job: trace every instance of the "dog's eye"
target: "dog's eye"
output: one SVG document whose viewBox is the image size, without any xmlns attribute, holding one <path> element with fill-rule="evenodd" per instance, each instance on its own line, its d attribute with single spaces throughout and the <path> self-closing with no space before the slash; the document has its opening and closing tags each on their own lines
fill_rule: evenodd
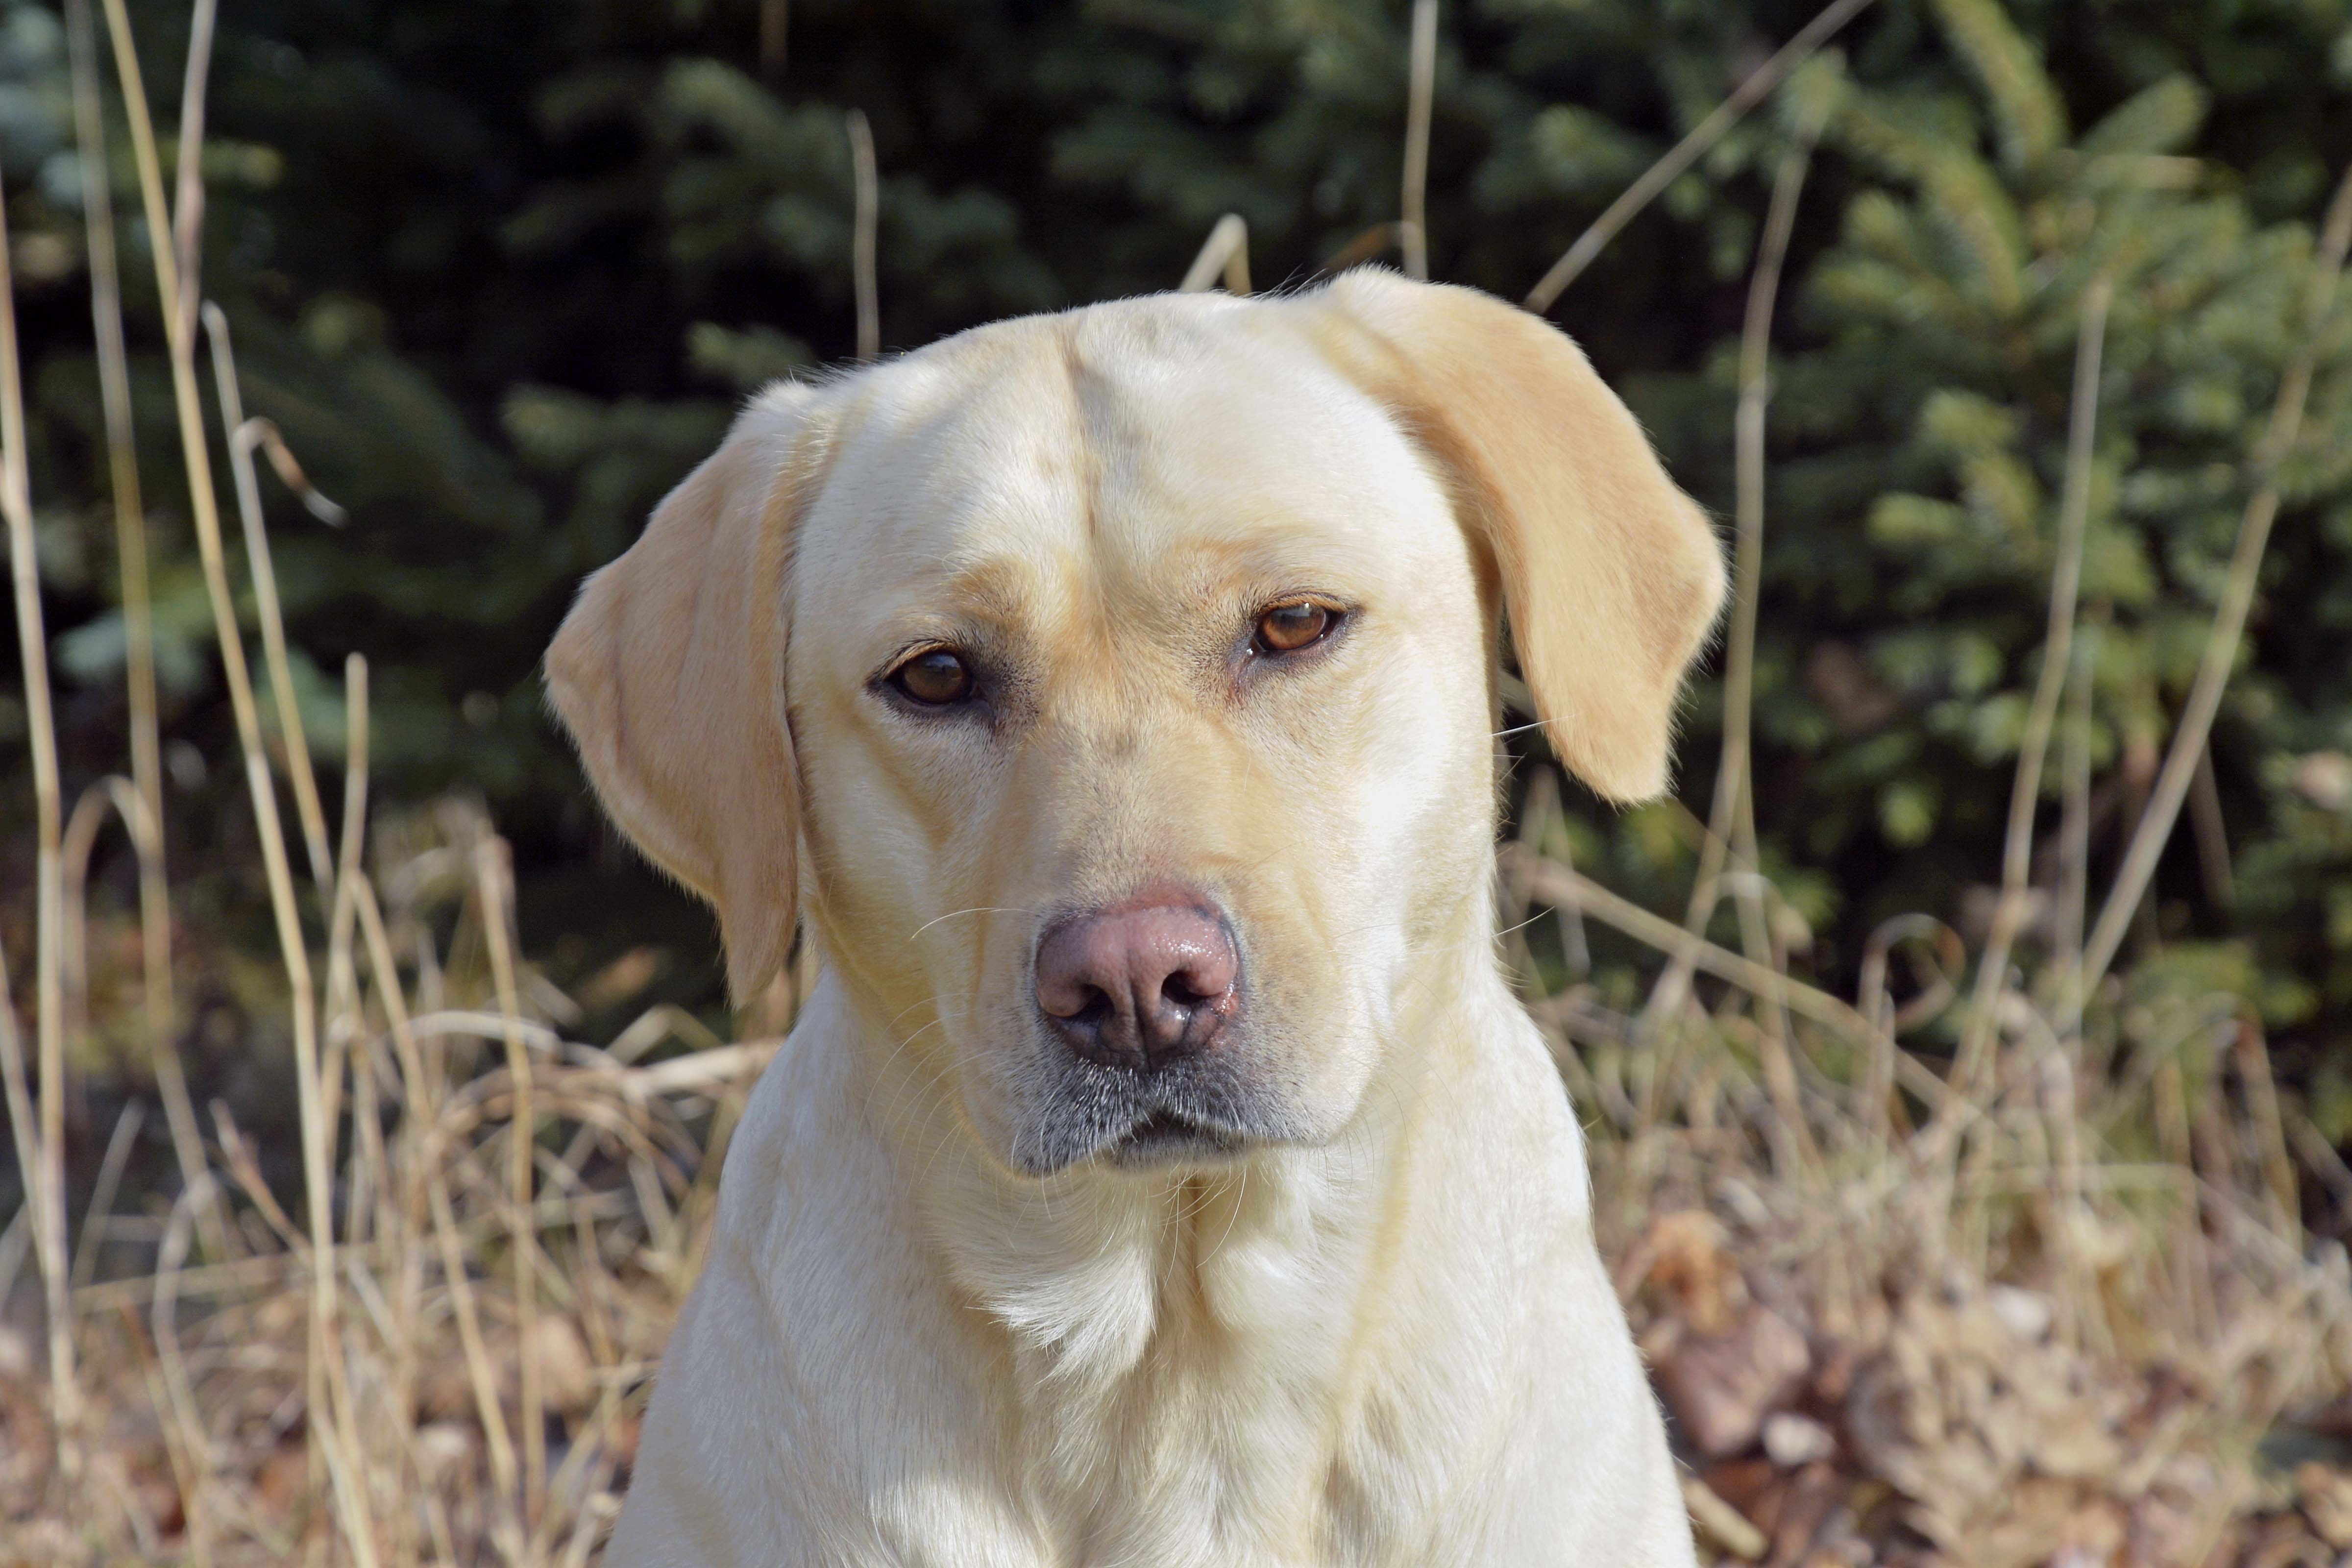
<svg viewBox="0 0 2352 1568">
<path fill-rule="evenodd" d="M 974 683 L 970 668 L 961 657 L 946 648 L 933 648 L 917 655 L 897 668 L 888 678 L 889 684 L 908 700 L 926 706 L 945 706 L 963 701 L 971 696 Z"/>
<path fill-rule="evenodd" d="M 1276 655 L 1297 652 L 1325 639 L 1338 625 L 1339 615 L 1327 606 L 1308 600 L 1276 605 L 1260 615 L 1253 637 L 1254 650 L 1261 655 Z"/>
</svg>

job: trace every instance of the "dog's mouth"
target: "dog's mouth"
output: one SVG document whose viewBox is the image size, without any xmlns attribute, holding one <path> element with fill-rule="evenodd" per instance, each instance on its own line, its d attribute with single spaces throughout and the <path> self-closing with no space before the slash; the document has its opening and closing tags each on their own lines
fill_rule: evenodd
<svg viewBox="0 0 2352 1568">
<path fill-rule="evenodd" d="M 1111 1163 L 1131 1169 L 1227 1157 L 1239 1152 L 1244 1142 L 1239 1133 L 1195 1120 L 1174 1110 L 1160 1109 L 1136 1121 L 1125 1133 L 1111 1141 L 1102 1152 Z"/>
<path fill-rule="evenodd" d="M 1059 1048 L 1044 1054 L 1040 1071 L 1024 1086 L 1030 1108 L 1009 1142 L 1010 1163 L 1030 1176 L 1045 1177 L 1081 1164 L 1098 1170 L 1150 1171 L 1190 1165 L 1222 1165 L 1267 1144 L 1296 1141 L 1300 1131 L 1282 1094 L 1251 1074 L 1239 1051 L 1213 1053 L 1169 1064 L 1150 1075 L 1097 1064 Z"/>
</svg>

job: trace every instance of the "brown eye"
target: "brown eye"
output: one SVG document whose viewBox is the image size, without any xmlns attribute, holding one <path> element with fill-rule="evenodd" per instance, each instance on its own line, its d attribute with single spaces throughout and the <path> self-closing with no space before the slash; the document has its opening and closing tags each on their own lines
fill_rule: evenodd
<svg viewBox="0 0 2352 1568">
<path fill-rule="evenodd" d="M 945 706 L 961 701 L 972 695 L 973 684 L 971 669 L 961 657 L 947 649 L 935 648 L 918 655 L 899 666 L 889 677 L 889 683 L 910 700 L 928 706 Z"/>
<path fill-rule="evenodd" d="M 1262 614 L 1255 626 L 1254 639 L 1254 649 L 1260 654 L 1282 654 L 1298 651 L 1324 639 L 1338 623 L 1339 614 L 1321 605 L 1305 601 L 1274 606 Z"/>
</svg>

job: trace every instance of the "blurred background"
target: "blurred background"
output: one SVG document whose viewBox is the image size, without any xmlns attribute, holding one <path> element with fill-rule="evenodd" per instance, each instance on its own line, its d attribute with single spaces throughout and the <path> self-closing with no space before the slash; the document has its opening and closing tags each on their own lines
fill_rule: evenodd
<svg viewBox="0 0 2352 1568">
<path fill-rule="evenodd" d="M 1742 333 L 1777 180 L 1803 153 L 1774 315 L 1751 698 L 1754 898 L 1696 918 L 1714 940 L 1832 995 L 1902 1004 L 1904 1087 L 1880 1086 L 1900 1131 L 1929 1119 L 1970 1027 L 1965 954 L 1995 941 L 2035 973 L 2081 942 L 2181 734 L 2251 494 L 2274 482 L 2279 504 L 2230 679 L 2145 891 L 2123 908 L 2111 975 L 2057 1012 L 2083 1102 L 2113 1089 L 2101 1147 L 2259 1193 L 2295 1268 L 2352 1222 L 2352 308 L 2306 309 L 2322 215 L 2352 154 L 2352 5 L 2344 0 L 1877 0 L 1669 183 L 1549 306 L 1649 428 L 1677 480 L 1731 526 Z M 1172 287 L 1227 214 L 1245 220 L 1248 282 L 1262 290 L 1396 254 L 1413 7 L 1389 0 L 236 0 L 220 9 L 206 94 L 201 279 L 236 342 L 243 397 L 346 516 L 331 528 L 261 470 L 293 691 L 327 800 L 341 798 L 346 658 L 366 658 L 376 876 L 494 825 L 509 847 L 524 1012 L 577 1039 L 606 1041 L 660 1006 L 731 1039 L 712 920 L 641 866 L 602 821 L 542 700 L 538 660 L 581 575 L 618 553 L 754 387 L 857 353 L 852 110 L 872 128 L 878 346 L 893 353 L 998 317 Z M 1815 0 L 1446 0 L 1433 33 L 1425 229 L 1429 274 L 1518 300 L 1623 191 L 1817 16 Z M 152 606 L 178 1054 L 194 1100 L 247 1128 L 260 1182 L 302 1215 L 295 1040 L 259 840 L 197 553 L 143 199 L 102 17 L 107 142 Z M 65 14 L 37 0 L 0 0 L 0 147 L 28 412 L 26 442 L 64 800 L 127 766 L 126 623 Z M 135 858 L 114 833 L 89 860 L 87 1025 L 65 1042 L 66 1207 L 168 1208 L 184 1178 L 161 1115 L 119 1129 L 155 1091 Z M 1601 1142 L 1710 1121 L 1712 1101 L 1647 1067 L 1665 956 L 1605 918 L 1530 923 L 1512 947 Z M 1517 735 L 1510 833 L 1529 853 L 1680 925 L 1703 864 L 1724 747 L 1726 684 L 1710 664 L 1684 723 L 1677 798 L 1619 812 L 1560 778 L 1534 736 Z M 1999 917 L 2011 787 L 2042 670 L 2084 300 L 2107 289 L 2095 433 L 2077 462 L 2083 537 L 2070 680 L 2010 916 Z M 37 835 L 28 714 L 15 643 L 0 658 L 0 945 L 32 1040 Z M 1780 1115 L 1864 1070 L 1827 1038 L 1775 1089 L 1780 1023 L 1721 1028 L 1727 1071 Z M 176 0 L 127 0 L 167 172 L 174 160 L 191 12 Z M 411 912 L 454 973 L 482 949 L 457 900 Z M 2052 1225 L 2036 1243 L 1978 1247 L 1978 1274 L 2044 1289 Z M 2254 461 L 2298 353 L 2312 379 L 2296 438 Z M 1740 1150 L 1709 1144 L 1705 1162 L 1802 1165 L 1760 1112 Z M 154 1224 L 93 1255 L 97 1279 L 153 1268 Z M 1628 1175 L 1602 1148 L 1604 1187 L 1653 1202 L 1664 1165 Z M 1643 1238 L 1700 1279 L 1714 1254 L 1679 1232 Z M 15 1162 L 0 1166 L 0 1215 L 25 1198 Z M 1694 1175 L 1694 1210 L 1739 1209 Z M 253 636 L 260 615 L 243 565 L 232 573 Z M 232 457 L 216 409 L 206 435 L 223 476 Z M 278 705 L 259 720 L 283 766 Z"/>
</svg>

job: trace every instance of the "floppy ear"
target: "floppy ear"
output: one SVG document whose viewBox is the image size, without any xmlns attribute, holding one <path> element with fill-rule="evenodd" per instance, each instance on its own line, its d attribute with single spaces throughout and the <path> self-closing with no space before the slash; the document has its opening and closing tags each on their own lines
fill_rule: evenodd
<svg viewBox="0 0 2352 1568">
<path fill-rule="evenodd" d="M 1724 567 L 1717 537 L 1699 508 L 1672 483 L 1628 409 L 1600 380 L 1574 342 L 1536 316 L 1469 289 L 1410 281 L 1382 270 L 1350 271 L 1299 304 L 1320 314 L 1311 331 L 1339 368 L 1389 407 L 1441 469 L 1463 524 L 1494 559 L 1520 665 L 1556 754 L 1600 795 L 1623 802 L 1651 797 L 1664 789 L 1675 708 L 1682 676 L 1707 637 L 1724 596 Z"/>
<path fill-rule="evenodd" d="M 786 569 L 796 511 L 814 484 L 823 441 L 811 389 L 784 383 L 764 393 L 740 414 L 722 446 L 663 500 L 635 546 L 588 579 L 547 655 L 549 694 L 607 812 L 648 858 L 715 906 L 722 926 L 730 990 L 739 1004 L 748 1000 L 782 966 L 794 935 L 797 889 L 797 782 L 783 693 Z"/>
</svg>

